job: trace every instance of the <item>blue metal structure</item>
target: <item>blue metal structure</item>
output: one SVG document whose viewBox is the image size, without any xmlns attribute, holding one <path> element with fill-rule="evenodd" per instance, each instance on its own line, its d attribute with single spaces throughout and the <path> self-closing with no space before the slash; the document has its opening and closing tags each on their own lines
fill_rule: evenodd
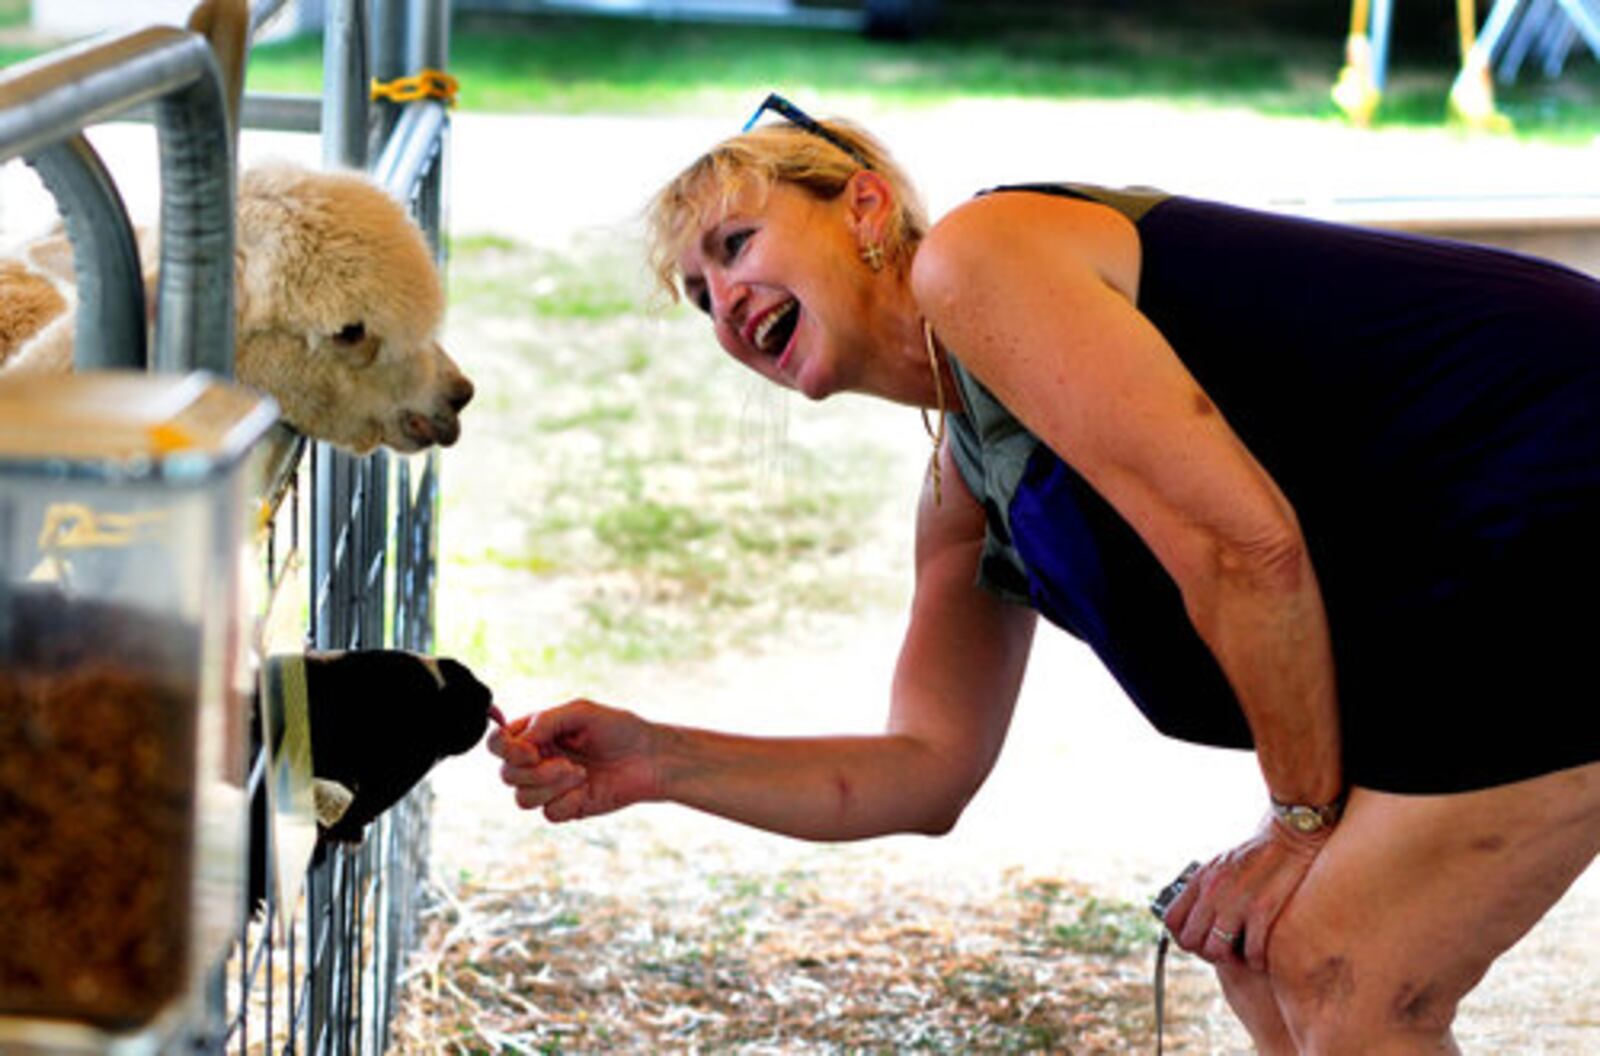
<svg viewBox="0 0 1600 1056">
<path fill-rule="evenodd" d="M 1600 58 L 1600 4 L 1593 0 L 1498 0 L 1491 9 L 1475 46 L 1477 60 L 1485 65 L 1493 63 L 1497 78 L 1506 82 L 1514 80 L 1524 62 L 1531 58 L 1538 64 L 1545 75 L 1551 77 L 1559 75 L 1573 46 L 1580 38 L 1595 57 Z"/>
</svg>

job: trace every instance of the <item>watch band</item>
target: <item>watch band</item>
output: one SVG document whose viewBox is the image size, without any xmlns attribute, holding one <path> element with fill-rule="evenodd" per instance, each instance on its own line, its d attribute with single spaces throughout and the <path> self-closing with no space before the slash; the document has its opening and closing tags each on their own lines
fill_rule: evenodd
<svg viewBox="0 0 1600 1056">
<path fill-rule="evenodd" d="M 1287 803 L 1271 798 L 1271 807 L 1275 818 L 1293 831 L 1303 834 L 1311 834 L 1332 828 L 1340 820 L 1345 804 L 1346 794 L 1342 793 L 1334 801 L 1321 805 L 1314 805 Z"/>
</svg>

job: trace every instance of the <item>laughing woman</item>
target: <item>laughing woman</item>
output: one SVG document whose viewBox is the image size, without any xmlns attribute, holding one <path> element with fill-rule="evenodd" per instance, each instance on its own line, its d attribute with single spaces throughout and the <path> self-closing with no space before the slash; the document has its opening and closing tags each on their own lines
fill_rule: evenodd
<svg viewBox="0 0 1600 1056">
<path fill-rule="evenodd" d="M 1489 249 L 1292 219 L 1176 196 L 1057 183 L 993 188 L 928 226 L 909 181 L 878 142 L 847 121 L 817 122 L 775 97 L 772 120 L 712 148 L 659 194 L 650 213 L 658 275 L 708 316 L 720 346 L 753 371 L 817 400 L 850 390 L 933 411 L 938 439 L 917 519 L 914 599 L 881 736 L 762 739 L 661 724 L 587 700 L 521 719 L 491 742 L 520 804 L 562 822 L 646 801 L 673 801 L 777 832 L 823 841 L 949 829 L 990 771 L 1006 735 L 1039 614 L 1090 645 L 1151 723 L 1173 738 L 1255 751 L 1264 781 L 1263 820 L 1240 818 L 1241 842 L 1204 864 L 1165 918 L 1180 945 L 1213 963 L 1230 1002 L 1263 1053 L 1450 1052 L 1456 1004 L 1547 910 L 1600 851 L 1600 716 L 1590 660 L 1600 576 L 1600 283 L 1553 264 Z"/>
</svg>

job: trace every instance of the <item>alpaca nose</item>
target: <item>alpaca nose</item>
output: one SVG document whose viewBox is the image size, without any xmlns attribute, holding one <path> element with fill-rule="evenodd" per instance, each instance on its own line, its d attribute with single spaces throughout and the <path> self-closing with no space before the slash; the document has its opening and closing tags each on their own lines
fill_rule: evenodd
<svg viewBox="0 0 1600 1056">
<path fill-rule="evenodd" d="M 464 376 L 457 379 L 453 384 L 447 396 L 447 402 L 451 409 L 459 414 L 471 401 L 475 394 L 475 386 Z"/>
</svg>

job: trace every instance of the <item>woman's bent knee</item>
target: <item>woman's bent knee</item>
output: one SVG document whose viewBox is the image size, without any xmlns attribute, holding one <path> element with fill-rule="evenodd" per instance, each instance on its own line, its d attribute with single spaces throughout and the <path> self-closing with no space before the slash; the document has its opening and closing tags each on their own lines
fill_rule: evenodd
<svg viewBox="0 0 1600 1056">
<path fill-rule="evenodd" d="M 1455 1051 L 1449 1032 L 1460 1000 L 1478 984 L 1493 962 L 1531 928 L 1600 850 L 1600 764 L 1511 786 L 1449 796 L 1408 797 L 1356 791 L 1341 826 L 1273 928 L 1267 951 L 1269 971 L 1282 1016 L 1303 1053 Z"/>
<path fill-rule="evenodd" d="M 1299 1049 L 1285 1023 L 1268 974 L 1251 968 L 1243 962 L 1225 962 L 1216 965 L 1216 973 L 1228 1004 L 1249 1034 L 1258 1056 L 1298 1056 Z"/>
<path fill-rule="evenodd" d="M 1418 973 L 1394 973 L 1393 965 L 1354 944 L 1342 942 L 1336 930 L 1299 927 L 1287 920 L 1273 934 L 1269 952 L 1270 975 L 1280 1011 L 1300 1053 L 1322 1055 L 1455 1052 L 1451 1031 L 1459 1000 L 1471 984 L 1457 971 L 1449 978 L 1430 978 Z"/>
</svg>

